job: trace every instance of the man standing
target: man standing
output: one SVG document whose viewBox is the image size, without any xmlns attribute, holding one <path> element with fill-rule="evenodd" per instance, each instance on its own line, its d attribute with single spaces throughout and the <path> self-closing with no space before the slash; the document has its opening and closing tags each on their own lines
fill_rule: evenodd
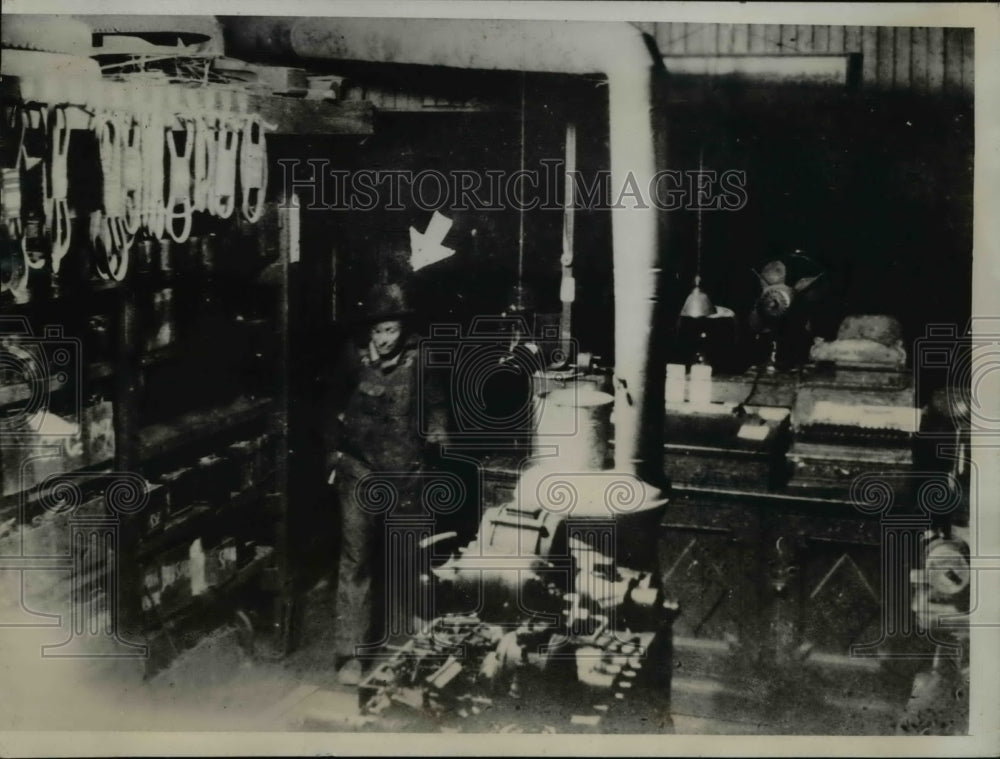
<svg viewBox="0 0 1000 759">
<path fill-rule="evenodd" d="M 379 285 L 371 291 L 365 309 L 366 342 L 349 346 L 339 362 L 331 384 L 325 428 L 330 482 L 336 486 L 341 508 L 341 550 L 337 583 L 335 641 L 339 681 L 343 684 L 358 684 L 362 675 L 362 662 L 357 656 L 359 646 L 379 644 L 383 636 L 382 625 L 389 609 L 398 599 L 383 599 L 387 556 L 383 528 L 383 515 L 367 503 L 366 493 L 390 494 L 392 514 L 421 513 L 420 492 L 427 445 L 446 442 L 447 416 L 444 396 L 422 371 L 417 338 L 411 329 L 413 313 L 400 284 Z"/>
</svg>

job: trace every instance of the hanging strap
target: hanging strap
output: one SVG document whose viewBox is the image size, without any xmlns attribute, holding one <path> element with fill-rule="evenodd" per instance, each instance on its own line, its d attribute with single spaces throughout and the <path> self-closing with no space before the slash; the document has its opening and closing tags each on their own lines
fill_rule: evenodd
<svg viewBox="0 0 1000 759">
<path fill-rule="evenodd" d="M 21 215 L 22 207 L 21 188 L 25 149 L 24 142 L 24 136 L 26 128 L 24 113 L 20 107 L 13 107 L 10 112 L 8 128 L 12 133 L 17 129 L 17 143 L 15 165 L 11 168 L 3 168 L 0 177 L 0 186 L 2 193 L 3 218 L 11 239 L 20 239 L 22 230 Z"/>
<path fill-rule="evenodd" d="M 71 131 L 68 127 L 65 107 L 58 107 L 53 110 L 53 124 L 51 134 L 51 185 L 52 273 L 58 273 L 62 259 L 69 250 L 71 239 L 71 228 L 68 205 L 68 153 Z"/>
<path fill-rule="evenodd" d="M 226 118 L 219 118 L 218 123 L 218 130 L 216 134 L 216 164 L 215 179 L 212 195 L 211 210 L 219 217 L 225 219 L 230 217 L 235 209 L 236 197 L 236 181 L 239 134 L 238 128 L 234 129 L 232 123 Z"/>
<path fill-rule="evenodd" d="M 29 298 L 28 284 L 29 276 L 29 259 L 22 240 L 16 240 L 17 250 L 11 260 L 12 268 L 11 277 L 7 285 L 16 303 L 21 304 L 26 303 Z"/>
<path fill-rule="evenodd" d="M 90 235 L 95 255 L 95 267 L 102 280 L 122 281 L 127 273 L 130 255 L 131 237 L 120 247 L 116 247 L 112 235 L 114 225 L 109 223 L 102 211 L 96 210 L 90 215 Z"/>
<path fill-rule="evenodd" d="M 123 221 L 125 231 L 132 236 L 141 229 L 143 212 L 142 206 L 143 198 L 143 173 L 144 161 L 142 153 L 142 126 L 134 115 L 124 115 L 122 127 L 122 167 Z"/>
<path fill-rule="evenodd" d="M 191 194 L 192 174 L 192 159 L 194 148 L 195 125 L 191 119 L 183 119 L 184 129 L 184 146 L 182 152 L 177 145 L 178 134 L 171 130 L 166 131 L 166 143 L 169 155 L 169 189 L 166 209 L 168 217 L 167 230 L 173 240 L 178 243 L 186 242 L 191 232 L 193 207 Z M 177 220 L 181 221 L 181 229 L 177 230 Z"/>
<path fill-rule="evenodd" d="M 26 177 L 29 171 L 38 171 L 40 191 L 32 196 L 22 193 L 22 220 L 20 238 L 25 269 L 41 270 L 46 264 L 46 252 L 50 246 L 52 205 L 50 198 L 48 175 L 50 162 L 46 160 L 48 125 L 48 109 L 42 104 L 32 101 L 22 109 L 22 177 Z M 27 301 L 27 270 L 22 295 Z"/>
<path fill-rule="evenodd" d="M 242 212 L 245 219 L 251 223 L 257 222 L 263 214 L 268 175 L 266 144 L 263 120 L 257 115 L 247 115 L 244 124 L 240 155 L 240 181 L 242 192 Z"/>
<path fill-rule="evenodd" d="M 143 124 L 142 146 L 143 164 L 143 225 L 154 238 L 161 239 L 166 235 L 166 212 L 164 196 L 165 184 L 164 168 L 165 136 L 166 125 L 161 108 L 156 103 L 145 116 Z"/>
<path fill-rule="evenodd" d="M 2 191 L 2 201 L 4 222 L 12 239 L 18 239 L 21 235 L 21 173 L 19 168 L 4 168 L 0 180 Z"/>
<path fill-rule="evenodd" d="M 128 120 L 121 114 L 105 113 L 96 118 L 100 159 L 103 178 L 102 199 L 104 222 L 113 248 L 119 250 L 128 247 L 131 243 L 131 238 L 126 221 L 126 200 L 124 191 L 124 150 L 128 127 Z"/>
<path fill-rule="evenodd" d="M 194 118 L 193 174 L 192 203 L 194 211 L 208 211 L 211 194 L 211 184 L 215 170 L 215 141 L 211 127 L 203 113 Z"/>
</svg>

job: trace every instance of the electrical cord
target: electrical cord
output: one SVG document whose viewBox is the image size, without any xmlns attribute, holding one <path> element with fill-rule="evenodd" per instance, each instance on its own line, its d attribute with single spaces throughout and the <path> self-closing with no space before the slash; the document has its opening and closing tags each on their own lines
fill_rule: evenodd
<svg viewBox="0 0 1000 759">
<path fill-rule="evenodd" d="M 765 366 L 762 362 L 757 368 L 750 390 L 747 396 L 734 408 L 733 412 L 737 417 L 741 418 L 747 415 L 746 407 L 750 402 L 756 393 L 759 385 L 759 381 L 765 370 Z"/>
</svg>

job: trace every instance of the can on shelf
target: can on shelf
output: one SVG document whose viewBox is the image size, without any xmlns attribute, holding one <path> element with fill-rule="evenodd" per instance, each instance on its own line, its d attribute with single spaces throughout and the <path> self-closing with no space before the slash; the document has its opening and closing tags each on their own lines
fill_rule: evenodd
<svg viewBox="0 0 1000 759">
<path fill-rule="evenodd" d="M 237 569 L 237 548 L 234 540 L 230 536 L 222 539 L 219 543 L 208 550 L 206 556 L 206 582 L 209 587 L 215 586 L 225 582 L 233 576 Z"/>
<path fill-rule="evenodd" d="M 191 598 L 191 574 L 189 552 L 189 546 L 183 544 L 164 552 L 160 566 L 162 587 L 160 596 L 163 609 L 168 613 L 178 608 Z"/>
<path fill-rule="evenodd" d="M 257 451 L 256 457 L 257 461 L 257 474 L 258 480 L 262 480 L 275 471 L 277 467 L 278 445 L 279 436 L 267 433 L 257 437 L 255 440 Z"/>
<path fill-rule="evenodd" d="M 258 480 L 257 463 L 257 452 L 260 448 L 254 440 L 241 440 L 229 446 L 227 450 L 227 455 L 232 464 L 235 476 L 235 482 L 239 491 L 244 491 L 254 486 Z"/>
<path fill-rule="evenodd" d="M 161 605 L 161 595 L 163 586 L 161 574 L 161 568 L 159 564 L 152 564 L 145 568 L 143 576 L 143 594 L 141 604 L 143 611 L 149 612 Z"/>
<path fill-rule="evenodd" d="M 149 536 L 162 530 L 168 514 L 168 488 L 162 484 L 152 483 L 147 483 L 147 503 L 143 511 L 143 519 L 144 533 Z"/>
<path fill-rule="evenodd" d="M 197 465 L 197 500 L 219 505 L 228 502 L 231 493 L 238 489 L 235 474 L 235 468 L 231 460 L 227 457 L 213 453 L 199 459 Z"/>
<path fill-rule="evenodd" d="M 192 467 L 183 467 L 161 475 L 157 479 L 158 483 L 164 486 L 165 490 L 166 516 L 170 517 L 181 513 L 191 508 L 197 500 Z"/>
</svg>

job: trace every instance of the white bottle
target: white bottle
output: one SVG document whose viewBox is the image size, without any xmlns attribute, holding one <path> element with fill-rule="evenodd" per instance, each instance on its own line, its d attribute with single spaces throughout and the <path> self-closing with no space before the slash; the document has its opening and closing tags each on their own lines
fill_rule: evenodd
<svg viewBox="0 0 1000 759">
<path fill-rule="evenodd" d="M 712 397 L 712 366 L 703 363 L 701 364 L 694 364 L 691 366 L 689 399 L 692 405 L 697 408 L 707 408 L 710 406 Z"/>
<path fill-rule="evenodd" d="M 671 405 L 684 404 L 686 393 L 686 367 L 682 364 L 667 364 L 665 389 L 666 393 L 666 402 Z"/>
<path fill-rule="evenodd" d="M 198 596 L 205 592 L 207 588 L 205 572 L 205 557 L 200 538 L 194 540 L 189 549 L 189 560 L 191 587 L 192 596 Z"/>
</svg>

